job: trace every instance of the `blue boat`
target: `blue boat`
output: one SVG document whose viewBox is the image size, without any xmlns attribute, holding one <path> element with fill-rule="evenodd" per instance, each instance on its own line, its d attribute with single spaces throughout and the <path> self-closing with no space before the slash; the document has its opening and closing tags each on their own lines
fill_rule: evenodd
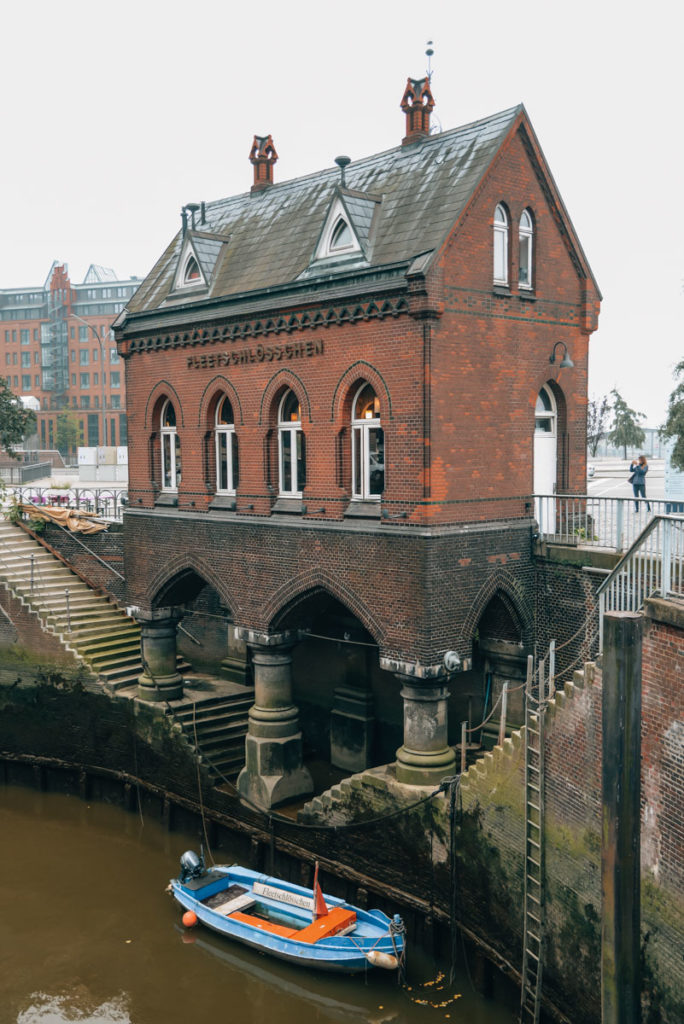
<svg viewBox="0 0 684 1024">
<path fill-rule="evenodd" d="M 405 947 L 405 927 L 399 915 L 390 918 L 380 910 L 363 910 L 332 896 L 322 894 L 317 879 L 317 864 L 313 890 L 236 865 L 217 865 L 207 868 L 202 857 L 188 850 L 181 858 L 180 877 L 171 880 L 168 889 L 184 910 L 183 921 L 188 927 L 200 923 L 220 934 L 283 960 L 307 967 L 345 973 L 364 971 L 371 967 L 398 968 L 403 962 Z"/>
</svg>

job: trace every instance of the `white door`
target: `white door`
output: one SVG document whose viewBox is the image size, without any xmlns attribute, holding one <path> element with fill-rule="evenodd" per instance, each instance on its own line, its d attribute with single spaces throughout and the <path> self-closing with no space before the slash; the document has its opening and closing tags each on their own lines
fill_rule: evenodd
<svg viewBox="0 0 684 1024">
<path fill-rule="evenodd" d="M 533 485 L 535 497 L 535 513 L 542 534 L 556 533 L 556 502 L 551 496 L 556 492 L 557 474 L 557 415 L 556 404 L 552 394 L 547 387 L 542 387 L 537 398 L 535 413 L 535 425 L 533 459 L 534 468 Z"/>
</svg>

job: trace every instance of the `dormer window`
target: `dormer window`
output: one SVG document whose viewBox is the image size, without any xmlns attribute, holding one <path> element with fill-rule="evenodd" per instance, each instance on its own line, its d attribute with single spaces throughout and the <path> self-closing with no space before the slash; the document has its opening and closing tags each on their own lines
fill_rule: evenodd
<svg viewBox="0 0 684 1024">
<path fill-rule="evenodd" d="M 356 228 L 352 226 L 352 221 L 341 197 L 337 195 L 330 208 L 314 256 L 314 260 L 330 260 L 341 257 L 345 258 L 353 254 L 362 254 Z"/>
<path fill-rule="evenodd" d="M 333 230 L 330 241 L 329 249 L 331 253 L 350 248 L 353 246 L 353 238 L 351 230 L 348 223 L 344 219 L 340 218 L 337 222 Z"/>
<path fill-rule="evenodd" d="M 206 289 L 208 282 L 208 275 L 211 275 L 213 264 L 210 263 L 208 270 L 206 263 L 200 263 L 200 257 L 197 252 L 193 241 L 189 235 L 184 242 L 182 251 L 179 258 L 174 279 L 174 290 L 182 291 Z M 221 243 L 216 242 L 214 246 L 217 253 Z M 208 244 L 202 238 L 205 250 Z M 212 253 L 215 264 L 216 255 Z"/>
</svg>

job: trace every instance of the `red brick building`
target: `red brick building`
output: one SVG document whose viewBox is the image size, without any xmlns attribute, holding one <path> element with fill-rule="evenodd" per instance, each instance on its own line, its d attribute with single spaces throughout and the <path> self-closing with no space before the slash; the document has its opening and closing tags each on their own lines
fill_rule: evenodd
<svg viewBox="0 0 684 1024">
<path fill-rule="evenodd" d="M 256 136 L 250 155 L 255 177 L 250 191 L 224 200 L 183 207 L 182 227 L 114 326 L 126 369 L 129 422 L 129 507 L 124 524 L 129 603 L 138 607 L 151 677 L 140 677 L 143 696 L 177 696 L 182 685 L 175 672 L 175 624 L 181 616 L 202 641 L 206 662 L 253 674 L 256 692 L 240 785 L 245 794 L 270 805 L 311 787 L 301 754 L 301 740 L 349 771 L 395 759 L 400 781 L 429 784 L 454 768 L 446 705 L 467 696 L 482 702 L 483 677 L 516 678 L 533 646 L 535 618 L 532 552 L 536 493 L 584 489 L 588 340 L 597 323 L 600 294 L 524 109 L 517 107 L 454 130 L 430 135 L 430 82 L 409 80 L 401 104 L 407 128 L 397 148 L 280 184 L 274 181 L 274 140 Z"/>
<path fill-rule="evenodd" d="M 59 445 L 58 417 L 68 412 L 77 427 L 79 437 L 69 453 L 75 455 L 77 445 L 125 445 L 127 441 L 126 405 L 124 375 L 111 330 L 112 323 L 139 284 L 135 278 L 120 281 L 111 270 L 91 264 L 82 284 L 72 284 L 66 265 L 54 262 L 44 285 L 15 289 L 0 289 L 0 368 L 13 392 L 37 411 L 38 446 L 42 449 L 56 449 Z"/>
</svg>

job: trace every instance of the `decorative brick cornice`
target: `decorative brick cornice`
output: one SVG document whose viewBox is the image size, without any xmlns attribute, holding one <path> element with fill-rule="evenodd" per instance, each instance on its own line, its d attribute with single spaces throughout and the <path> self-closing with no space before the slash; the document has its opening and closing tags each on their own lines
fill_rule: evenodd
<svg viewBox="0 0 684 1024">
<path fill-rule="evenodd" d="M 198 346 L 210 343 L 241 341 L 252 338 L 284 334 L 310 329 L 320 330 L 327 327 L 398 316 L 408 314 L 410 306 L 404 296 L 393 299 L 387 298 L 381 302 L 370 301 L 359 303 L 330 307 L 326 310 L 306 311 L 283 316 L 250 319 L 204 328 L 197 328 L 171 333 L 157 333 L 144 337 L 132 338 L 126 345 L 127 351 L 121 353 L 124 359 L 135 353 Z"/>
</svg>

